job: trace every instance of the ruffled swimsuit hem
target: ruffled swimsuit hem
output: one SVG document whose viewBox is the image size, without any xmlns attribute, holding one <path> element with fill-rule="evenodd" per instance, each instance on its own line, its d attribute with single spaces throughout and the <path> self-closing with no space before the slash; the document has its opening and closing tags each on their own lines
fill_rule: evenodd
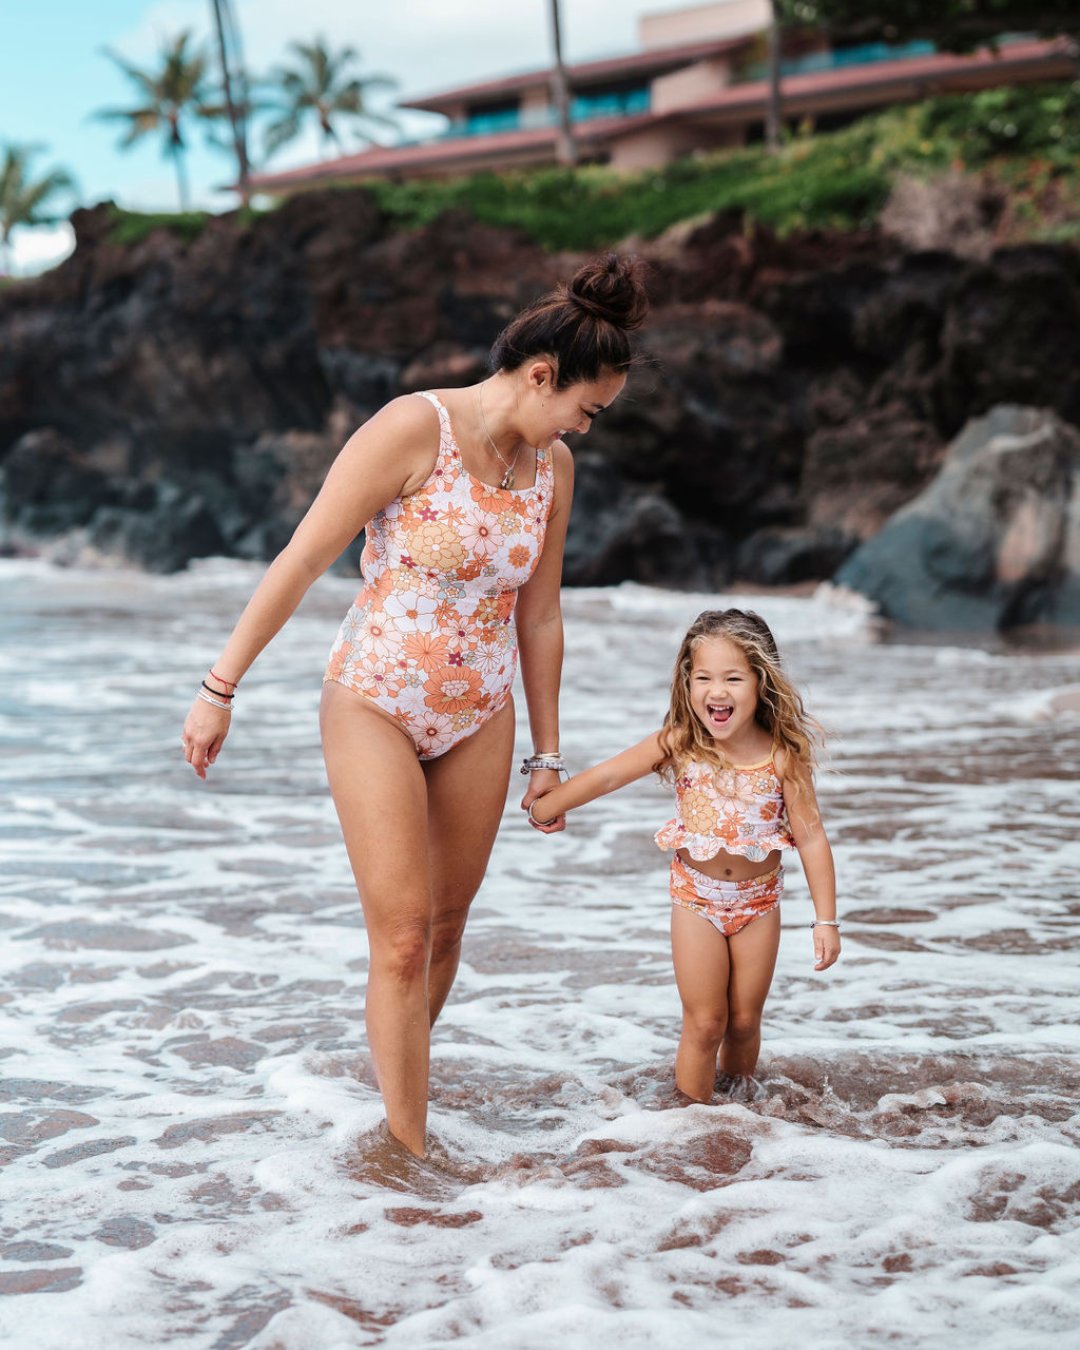
<svg viewBox="0 0 1080 1350">
<path fill-rule="evenodd" d="M 789 834 L 782 832 L 755 835 L 751 838 L 724 840 L 712 835 L 703 836 L 690 833 L 674 819 L 655 834 L 655 843 L 663 850 L 685 850 L 694 861 L 704 861 L 714 858 L 722 851 L 756 862 L 764 861 L 774 850 L 791 850 L 795 848 L 794 840 Z"/>
</svg>

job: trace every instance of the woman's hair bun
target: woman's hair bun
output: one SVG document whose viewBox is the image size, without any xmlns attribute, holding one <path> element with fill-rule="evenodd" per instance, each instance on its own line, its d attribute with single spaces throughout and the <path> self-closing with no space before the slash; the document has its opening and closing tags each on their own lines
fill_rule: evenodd
<svg viewBox="0 0 1080 1350">
<path fill-rule="evenodd" d="M 649 305 L 645 281 L 646 264 L 639 258 L 608 253 L 583 265 L 565 285 L 568 299 L 593 317 L 628 331 L 638 329 L 646 319 Z"/>
</svg>

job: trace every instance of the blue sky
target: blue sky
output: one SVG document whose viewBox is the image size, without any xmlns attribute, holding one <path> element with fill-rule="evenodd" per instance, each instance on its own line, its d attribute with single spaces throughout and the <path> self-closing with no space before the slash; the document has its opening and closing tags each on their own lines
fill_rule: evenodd
<svg viewBox="0 0 1080 1350">
<path fill-rule="evenodd" d="M 174 172 L 152 137 L 125 153 L 115 148 L 122 128 L 90 119 L 95 108 L 131 105 L 131 85 L 102 52 L 109 46 L 137 64 L 151 64 L 164 39 L 187 27 L 208 39 L 212 0 L 0 0 L 0 141 L 46 145 L 37 165 L 62 164 L 76 176 L 83 205 L 110 198 L 134 209 L 175 209 L 178 200 Z M 308 0 L 234 0 L 249 66 L 258 74 L 284 58 L 287 42 L 323 35 L 335 46 L 351 45 L 360 52 L 362 71 L 390 75 L 399 82 L 395 97 L 407 97 L 498 74 L 543 65 L 551 58 L 546 0 Z M 562 0 L 564 50 L 571 61 L 631 51 L 636 47 L 639 14 L 685 7 L 691 0 Z M 230 179 L 229 159 L 204 147 L 201 131 L 195 131 L 189 162 L 195 206 L 226 210 L 235 201 L 219 187 Z M 69 235 L 65 228 L 20 232 L 15 238 L 16 270 L 32 270 L 67 250 Z M 274 156 L 273 166 L 283 167 L 321 157 L 313 135 Z M 412 114 L 402 128 L 414 136 L 439 125 L 441 120 Z"/>
</svg>

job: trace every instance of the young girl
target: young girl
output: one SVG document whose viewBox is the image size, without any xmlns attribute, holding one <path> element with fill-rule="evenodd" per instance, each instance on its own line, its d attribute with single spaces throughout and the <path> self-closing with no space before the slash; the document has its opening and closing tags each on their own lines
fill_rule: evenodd
<svg viewBox="0 0 1080 1350">
<path fill-rule="evenodd" d="M 760 1047 L 761 1015 L 774 970 L 780 932 L 779 905 L 783 889 L 782 849 L 798 848 L 814 905 L 813 942 L 817 971 L 835 963 L 840 951 L 832 854 L 818 810 L 812 781 L 814 724 L 782 668 L 774 637 L 765 622 L 753 612 L 731 609 L 700 614 L 683 639 L 675 665 L 670 708 L 662 731 L 536 798 L 528 808 L 531 823 L 545 833 L 560 827 L 562 814 L 655 771 L 676 787 L 677 815 L 654 836 L 660 849 L 671 850 L 672 959 L 683 1009 L 682 1032 L 676 1059 L 676 1087 L 694 1101 L 708 1102 L 716 1085 L 742 1096 L 751 1091 Z"/>
</svg>

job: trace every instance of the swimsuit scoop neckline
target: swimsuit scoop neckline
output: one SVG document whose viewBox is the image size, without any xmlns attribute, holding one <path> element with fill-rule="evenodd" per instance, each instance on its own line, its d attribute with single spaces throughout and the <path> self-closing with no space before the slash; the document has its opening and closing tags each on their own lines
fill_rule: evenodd
<svg viewBox="0 0 1080 1350">
<path fill-rule="evenodd" d="M 449 409 L 441 398 L 433 390 L 421 391 L 435 406 L 440 417 L 440 421 L 444 421 L 446 433 L 455 453 L 460 470 L 475 483 L 493 492 L 505 492 L 515 495 L 522 495 L 533 492 L 540 486 L 540 468 L 547 452 L 539 447 L 532 447 L 535 458 L 535 476 L 533 484 L 525 488 L 512 488 L 490 483 L 474 474 L 465 466 L 458 440 L 454 431 Z"/>
</svg>

